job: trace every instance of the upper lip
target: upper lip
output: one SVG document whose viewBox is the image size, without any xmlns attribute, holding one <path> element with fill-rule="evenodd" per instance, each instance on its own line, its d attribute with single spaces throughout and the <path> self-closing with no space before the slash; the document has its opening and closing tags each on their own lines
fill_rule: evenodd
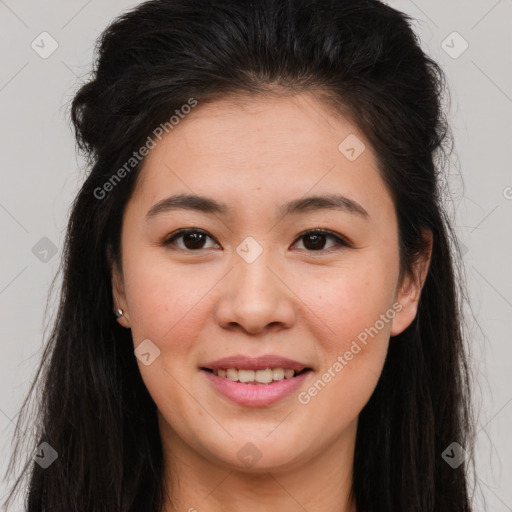
<svg viewBox="0 0 512 512">
<path fill-rule="evenodd" d="M 298 372 L 311 367 L 304 363 L 281 356 L 268 354 L 256 357 L 250 357 L 242 355 L 235 355 L 219 359 L 205 364 L 200 367 L 212 370 L 235 368 L 233 369 L 262 370 L 268 368 L 277 368 L 292 369 Z"/>
</svg>

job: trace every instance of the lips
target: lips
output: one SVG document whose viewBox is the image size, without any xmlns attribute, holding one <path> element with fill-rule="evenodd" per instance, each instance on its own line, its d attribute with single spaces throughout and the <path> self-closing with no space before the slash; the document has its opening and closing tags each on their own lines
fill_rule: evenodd
<svg viewBox="0 0 512 512">
<path fill-rule="evenodd" d="M 255 371 L 260 370 L 264 370 L 268 368 L 276 368 L 291 369 L 298 373 L 306 369 L 313 369 L 308 364 L 284 357 L 276 355 L 265 355 L 257 357 L 249 357 L 241 355 L 234 355 L 206 363 L 200 367 L 203 369 L 212 371 L 222 369 L 226 370 L 230 368 Z"/>
<path fill-rule="evenodd" d="M 309 375 L 313 373 L 313 368 L 302 362 L 275 355 L 267 355 L 251 358 L 246 356 L 238 355 L 224 358 L 207 363 L 200 367 L 201 372 L 214 389 L 223 396 L 244 407 L 259 407 L 268 406 L 282 399 L 296 391 L 301 387 Z"/>
</svg>

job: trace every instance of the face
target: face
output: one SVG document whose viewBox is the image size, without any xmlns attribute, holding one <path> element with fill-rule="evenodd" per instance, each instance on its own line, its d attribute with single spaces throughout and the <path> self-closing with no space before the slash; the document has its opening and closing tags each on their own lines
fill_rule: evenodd
<svg viewBox="0 0 512 512">
<path fill-rule="evenodd" d="M 390 337 L 404 330 L 414 318 L 426 267 L 421 267 L 418 281 L 408 277 L 400 283 L 397 220 L 392 199 L 377 169 L 377 159 L 369 142 L 353 123 L 329 110 L 311 94 L 291 97 L 228 99 L 198 106 L 175 126 L 149 153 L 124 214 L 122 233 L 122 270 L 114 269 L 114 304 L 125 311 L 119 322 L 131 329 L 141 375 L 158 409 L 163 443 L 171 450 L 185 450 L 209 464 L 255 472 L 299 467 L 329 451 L 335 444 L 354 438 L 358 415 L 372 394 L 384 364 Z"/>
</svg>

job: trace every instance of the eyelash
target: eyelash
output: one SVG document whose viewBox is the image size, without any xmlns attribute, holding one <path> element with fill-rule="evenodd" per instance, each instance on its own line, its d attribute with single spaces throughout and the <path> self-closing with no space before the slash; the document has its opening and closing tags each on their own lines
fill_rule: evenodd
<svg viewBox="0 0 512 512">
<path fill-rule="evenodd" d="M 296 240 L 297 241 L 310 234 L 317 234 L 324 235 L 328 238 L 334 239 L 337 243 L 337 246 L 326 249 L 313 250 L 303 249 L 298 250 L 304 250 L 310 253 L 323 253 L 342 250 L 342 249 L 352 247 L 352 244 L 345 238 L 328 230 L 319 228 L 315 228 L 303 232 L 299 234 Z M 174 241 L 189 233 L 201 233 L 214 240 L 214 238 L 205 231 L 199 228 L 184 228 L 186 229 L 181 229 L 167 237 L 161 244 L 163 246 L 168 246 L 173 245 Z M 211 249 L 211 248 L 185 249 L 179 247 L 175 250 L 179 250 L 187 252 L 199 252 L 203 250 Z"/>
</svg>

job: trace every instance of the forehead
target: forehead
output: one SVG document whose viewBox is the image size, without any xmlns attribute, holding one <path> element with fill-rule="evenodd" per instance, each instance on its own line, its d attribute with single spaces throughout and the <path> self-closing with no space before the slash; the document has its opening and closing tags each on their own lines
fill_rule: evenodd
<svg viewBox="0 0 512 512">
<path fill-rule="evenodd" d="M 218 197 L 228 204 L 254 206 L 255 193 L 261 206 L 270 202 L 276 205 L 309 193 L 345 193 L 360 203 L 372 203 L 374 209 L 392 207 L 391 200 L 377 166 L 377 159 L 370 144 L 355 124 L 329 108 L 312 94 L 302 94 L 296 96 L 231 98 L 204 104 L 200 103 L 165 135 L 147 155 L 132 199 L 149 207 L 159 200 L 176 191 Z"/>
</svg>

